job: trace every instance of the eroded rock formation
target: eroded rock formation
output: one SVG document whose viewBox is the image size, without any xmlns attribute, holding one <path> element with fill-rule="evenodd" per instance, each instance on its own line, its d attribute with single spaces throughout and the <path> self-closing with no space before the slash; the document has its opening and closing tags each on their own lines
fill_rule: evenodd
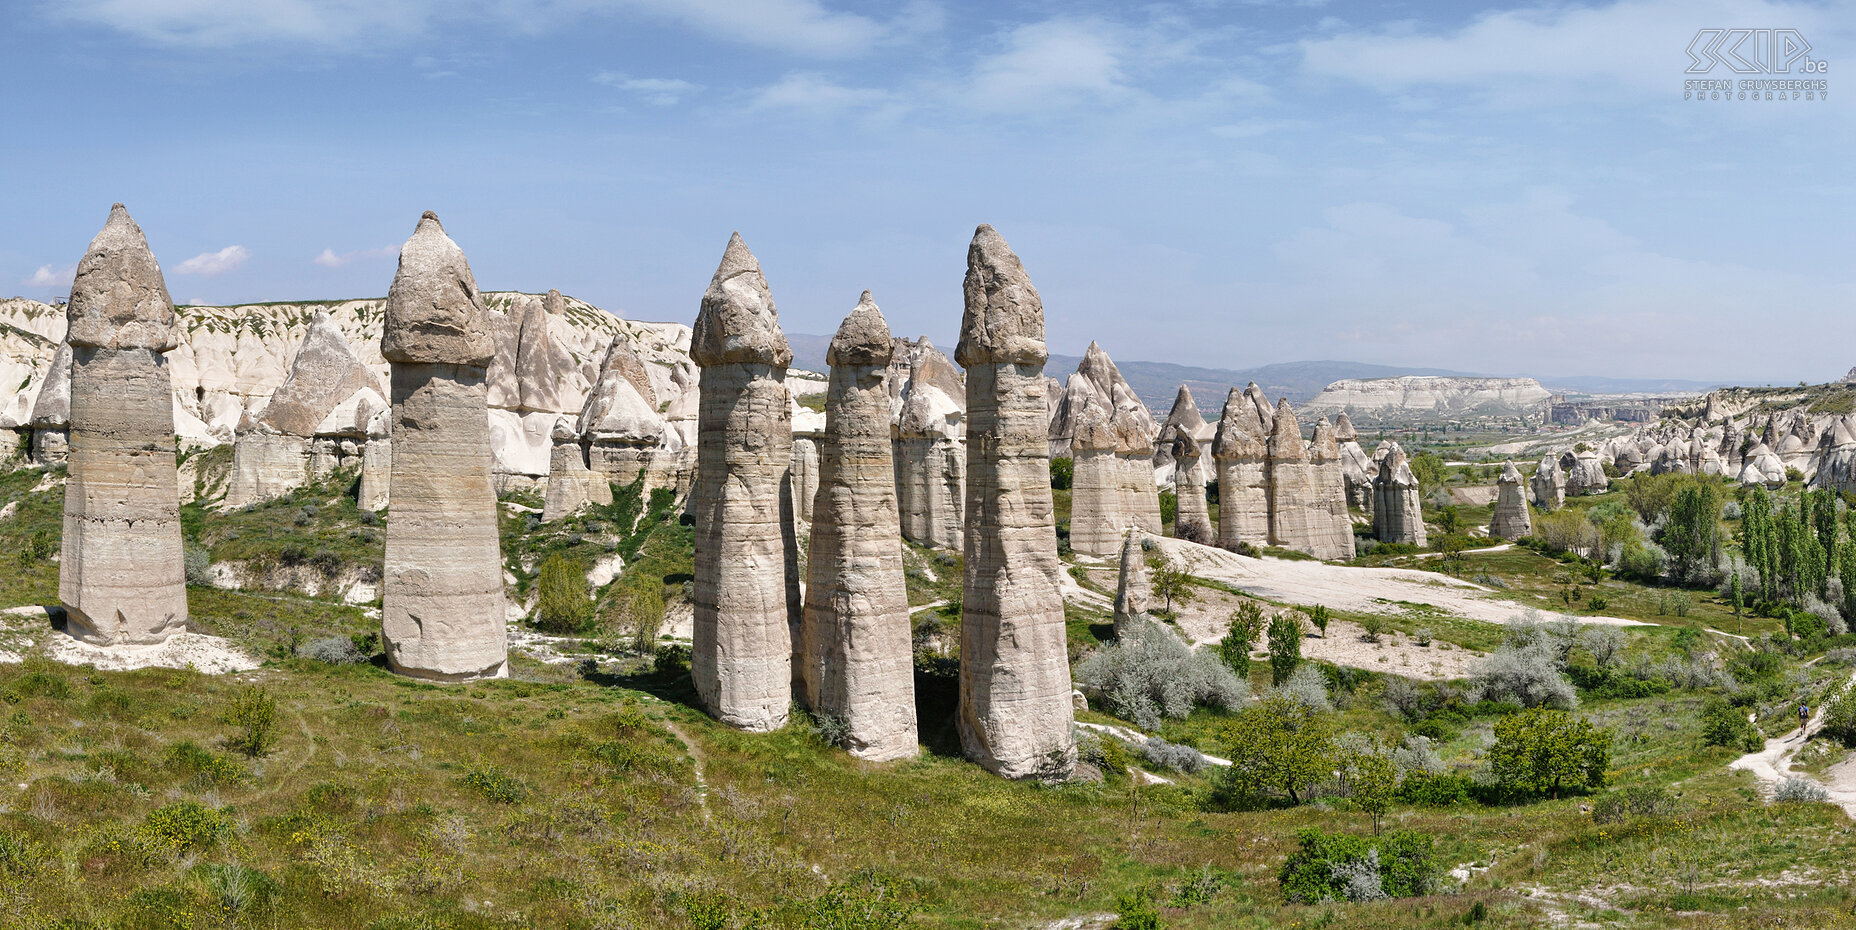
<svg viewBox="0 0 1856 930">
<path fill-rule="evenodd" d="M 1349 507 L 1370 512 L 1372 507 L 1372 482 L 1371 461 L 1358 441 L 1358 433 L 1347 413 L 1342 412 L 1335 422 L 1334 437 L 1339 447 L 1343 475 Z"/>
<path fill-rule="evenodd" d="M 689 509 L 695 523 L 695 560 L 692 676 L 704 708 L 727 725 L 753 731 L 770 731 L 785 725 L 792 697 L 794 628 L 800 614 L 792 504 L 787 482 L 792 446 L 789 398 L 783 379 L 793 356 L 778 322 L 777 310 L 757 260 L 735 233 L 704 296 L 692 333 L 691 356 L 701 370 L 696 472 Z"/>
<path fill-rule="evenodd" d="M 1205 488 L 1206 480 L 1204 457 L 1215 437 L 1216 429 L 1203 419 L 1187 386 L 1181 384 L 1167 419 L 1162 425 L 1156 445 L 1155 465 L 1164 468 L 1171 465 L 1176 502 L 1174 536 L 1207 545 L 1215 543 L 1216 532 L 1211 526 Z"/>
<path fill-rule="evenodd" d="M 188 618 L 170 380 L 164 354 L 179 344 L 178 322 L 162 274 L 140 228 L 118 203 L 78 266 L 67 306 L 69 358 L 69 479 L 66 485 L 59 592 L 67 614 L 67 631 L 78 639 L 102 645 L 155 644 L 184 629 Z"/>
<path fill-rule="evenodd" d="M 1235 550 L 1241 543 L 1261 547 L 1269 544 L 1270 534 L 1266 434 L 1253 399 L 1245 393 L 1233 388 L 1229 393 L 1220 418 L 1212 452 L 1217 465 L 1220 496 L 1218 542 L 1221 547 Z"/>
<path fill-rule="evenodd" d="M 1529 486 L 1534 505 L 1549 512 L 1563 506 L 1565 493 L 1564 475 L 1559 468 L 1559 457 L 1549 454 L 1541 459 L 1534 474 L 1530 480 Z"/>
<path fill-rule="evenodd" d="M 964 287 L 965 307 L 956 359 L 965 368 L 969 438 L 958 729 L 966 756 L 1004 777 L 1067 777 L 1075 764 L 1071 689 L 1048 463 L 1048 399 L 1042 370 L 1047 357 L 1042 301 L 1007 242 L 991 226 L 981 225 L 970 246 Z"/>
<path fill-rule="evenodd" d="M 1374 536 L 1382 542 L 1411 544 L 1421 547 L 1427 545 L 1427 535 L 1422 515 L 1420 484 L 1410 469 L 1408 460 L 1401 446 L 1395 442 L 1388 444 L 1385 458 L 1380 462 L 1374 484 Z"/>
<path fill-rule="evenodd" d="M 1523 487 L 1523 477 L 1512 462 L 1506 462 L 1498 481 L 1498 489 L 1489 531 L 1491 536 L 1512 540 L 1532 535 L 1533 530 L 1531 516 Z"/>
<path fill-rule="evenodd" d="M 1144 560 L 1144 554 L 1140 533 L 1130 530 L 1124 539 L 1120 554 L 1117 590 L 1113 605 L 1113 625 L 1118 638 L 1135 624 L 1149 621 L 1148 613 L 1153 595 Z"/>
<path fill-rule="evenodd" d="M 386 304 L 381 353 L 392 365 L 391 513 L 387 523 L 382 626 L 389 666 L 401 674 L 443 682 L 506 676 L 505 602 L 489 439 L 486 370 L 494 350 L 482 299 L 463 253 L 431 212 L 426 212 L 403 249 Z"/>
<path fill-rule="evenodd" d="M 1158 429 L 1151 415 L 1099 344 L 1091 343 L 1076 371 L 1066 383 L 1062 427 L 1052 429 L 1051 444 L 1054 450 L 1060 443 L 1059 433 L 1068 433 L 1068 449 L 1074 461 L 1070 531 L 1070 544 L 1076 552 L 1105 558 L 1118 552 L 1124 532 L 1132 527 L 1158 535 L 1161 525 L 1152 461 L 1154 439 Z"/>
<path fill-rule="evenodd" d="M 831 372 L 811 529 L 803 631 L 803 679 L 806 702 L 817 715 L 839 719 L 844 724 L 845 748 L 860 758 L 881 762 L 914 756 L 918 751 L 914 696 L 911 628 L 903 564 L 884 372 L 893 351 L 888 325 L 867 290 L 831 340 L 826 356 Z"/>
<path fill-rule="evenodd" d="M 1349 511 L 1341 448 L 1335 437 L 1335 429 L 1324 416 L 1317 423 L 1313 437 L 1308 447 L 1310 466 L 1316 492 L 1318 535 L 1309 553 L 1321 559 L 1352 559 L 1356 553 L 1352 521 Z"/>
<path fill-rule="evenodd" d="M 899 373 L 893 359 L 889 375 L 896 414 L 894 459 L 903 537 L 922 545 L 953 549 L 962 547 L 966 465 L 965 442 L 965 390 L 958 367 L 924 338 L 911 343 L 900 339 L 897 348 L 908 351 L 907 367 Z"/>
</svg>

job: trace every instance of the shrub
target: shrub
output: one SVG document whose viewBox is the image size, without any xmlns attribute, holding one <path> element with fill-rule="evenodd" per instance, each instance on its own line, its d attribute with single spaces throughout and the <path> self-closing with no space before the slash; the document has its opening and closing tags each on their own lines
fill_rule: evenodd
<svg viewBox="0 0 1856 930">
<path fill-rule="evenodd" d="M 1172 743 L 1157 737 L 1149 737 L 1141 749 L 1149 763 L 1157 767 L 1193 774 L 1200 772 L 1207 763 L 1206 757 L 1195 748 Z"/>
<path fill-rule="evenodd" d="M 1746 714 L 1716 695 L 1705 702 L 1701 715 L 1703 740 L 1706 745 L 1731 747 L 1747 752 L 1758 751 L 1763 745 L 1763 736 L 1747 718 Z"/>
<path fill-rule="evenodd" d="M 10 831 L 0 830 L 0 875 L 19 876 L 27 875 L 35 871 L 46 857 L 46 851 L 42 845 Z"/>
<path fill-rule="evenodd" d="M 1306 829 L 1298 832 L 1299 849 L 1290 855 L 1279 873 L 1279 884 L 1285 900 L 1292 903 L 1316 903 L 1329 900 L 1366 900 L 1427 894 L 1435 887 L 1437 868 L 1430 837 L 1412 831 L 1398 830 L 1378 839 Z"/>
<path fill-rule="evenodd" d="M 188 545 L 184 550 L 183 564 L 186 584 L 196 586 L 204 586 L 211 584 L 211 557 L 207 550 L 201 547 Z"/>
<path fill-rule="evenodd" d="M 1606 794 L 1593 804 L 1592 814 L 1593 822 L 1599 824 L 1617 823 L 1632 817 L 1652 818 L 1669 816 L 1677 811 L 1679 805 L 1675 797 L 1662 787 L 1651 785 L 1640 785 Z"/>
<path fill-rule="evenodd" d="M 1304 663 L 1296 668 L 1286 680 L 1270 689 L 1270 694 L 1281 696 L 1311 712 L 1327 712 L 1333 709 L 1323 673 L 1313 665 Z"/>
<path fill-rule="evenodd" d="M 662 583 L 654 574 L 639 573 L 626 576 L 608 596 L 606 608 L 611 623 L 628 636 L 634 651 L 639 654 L 648 654 L 656 645 L 662 629 L 665 612 L 665 602 Z"/>
<path fill-rule="evenodd" d="M 1245 600 L 1230 614 L 1227 634 L 1218 645 L 1219 655 L 1226 665 L 1243 681 L 1249 681 L 1249 652 L 1264 628 L 1264 616 L 1260 606 L 1253 600 Z"/>
<path fill-rule="evenodd" d="M 170 770 L 188 777 L 194 785 L 223 787 L 235 784 L 243 780 L 247 774 L 243 766 L 231 758 L 204 748 L 190 741 L 182 741 L 169 746 L 164 755 L 164 766 Z"/>
<path fill-rule="evenodd" d="M 1361 621 L 1363 632 L 1363 637 L 1366 641 L 1375 643 L 1379 642 L 1387 626 L 1386 618 L 1377 614 L 1366 614 Z"/>
<path fill-rule="evenodd" d="M 1611 733 L 1563 711 L 1537 707 L 1504 717 L 1494 724 L 1495 743 L 1488 752 L 1489 766 L 1498 786 L 1509 794 L 1548 794 L 1556 800 L 1563 787 L 1582 786 L 1591 789 L 1604 787 L 1610 760 Z"/>
<path fill-rule="evenodd" d="M 1315 627 L 1319 635 L 1324 639 L 1330 620 L 1330 611 L 1325 606 L 1316 605 L 1306 611 L 1311 624 Z"/>
<path fill-rule="evenodd" d="M 1579 642 L 1592 657 L 1599 670 L 1608 670 L 1621 654 L 1626 642 L 1626 637 L 1623 631 L 1615 626 L 1605 625 L 1592 625 L 1579 633 Z"/>
<path fill-rule="evenodd" d="M 1395 716 L 1410 720 L 1415 719 L 1424 713 L 1426 703 L 1424 691 L 1415 683 L 1409 679 L 1396 676 L 1389 676 L 1385 679 L 1381 694 L 1382 704 L 1387 711 Z"/>
<path fill-rule="evenodd" d="M 1051 487 L 1056 490 L 1068 490 L 1072 488 L 1074 469 L 1073 458 L 1065 456 L 1050 458 L 1049 468 Z"/>
<path fill-rule="evenodd" d="M 1471 802 L 1474 780 L 1468 775 L 1457 773 L 1432 774 L 1415 770 L 1406 775 L 1400 783 L 1396 796 L 1399 800 L 1416 805 L 1439 807 L 1463 805 Z"/>
<path fill-rule="evenodd" d="M 167 805 L 150 812 L 134 833 L 135 844 L 148 858 L 170 858 L 210 848 L 231 835 L 234 824 L 227 814 L 190 800 Z"/>
<path fill-rule="evenodd" d="M 1198 703 L 1235 711 L 1248 700 L 1248 690 L 1214 654 L 1191 649 L 1158 624 L 1137 624 L 1115 643 L 1088 656 L 1076 668 L 1076 678 L 1081 684 L 1101 694 L 1112 712 L 1146 729 L 1158 728 L 1162 717 L 1185 717 Z"/>
<path fill-rule="evenodd" d="M 478 766 L 470 769 L 465 776 L 465 783 L 490 801 L 502 804 L 515 804 L 520 802 L 526 797 L 527 789 L 518 779 L 493 766 Z"/>
<path fill-rule="evenodd" d="M 357 647 L 351 638 L 343 636 L 332 636 L 311 640 L 298 648 L 297 654 L 301 657 L 329 664 L 356 664 L 365 662 L 367 658 Z"/>
<path fill-rule="evenodd" d="M 1110 930 L 1159 930 L 1163 926 L 1154 904 L 1154 896 L 1151 889 L 1141 888 L 1119 894 L 1116 899 L 1115 908 L 1118 917 Z"/>
<path fill-rule="evenodd" d="M 266 754 L 275 743 L 276 714 L 274 700 L 260 685 L 244 689 L 236 696 L 228 713 L 227 722 L 239 729 L 228 742 L 231 747 L 253 758 Z"/>
<path fill-rule="evenodd" d="M 1847 685 L 1827 698 L 1823 723 L 1820 731 L 1827 736 L 1838 740 L 1846 746 L 1856 746 L 1856 690 Z"/>
<path fill-rule="evenodd" d="M 1288 679 L 1302 660 L 1301 648 L 1302 632 L 1299 614 L 1286 611 L 1275 616 L 1270 622 L 1268 630 L 1268 646 L 1272 685 L 1279 685 Z"/>
<path fill-rule="evenodd" d="M 1483 660 L 1478 668 L 1475 687 L 1478 700 L 1513 703 L 1523 707 L 1549 706 L 1570 709 L 1577 704 L 1576 690 L 1560 671 L 1557 653 L 1552 646 L 1541 641 L 1524 646 L 1505 644 Z"/>
<path fill-rule="evenodd" d="M 1805 778 L 1794 776 L 1788 776 L 1775 787 L 1772 799 L 1774 803 L 1824 803 L 1828 801 L 1828 792 L 1823 786 Z"/>
<path fill-rule="evenodd" d="M 548 557 L 541 565 L 537 577 L 538 599 L 536 610 L 536 626 L 549 633 L 570 634 L 581 632 L 592 619 L 594 604 L 588 592 L 585 565 L 556 553 Z"/>
</svg>

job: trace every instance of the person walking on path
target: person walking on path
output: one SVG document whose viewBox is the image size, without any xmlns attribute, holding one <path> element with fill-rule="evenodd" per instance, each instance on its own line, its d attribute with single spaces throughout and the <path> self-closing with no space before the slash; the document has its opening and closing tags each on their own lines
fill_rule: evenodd
<svg viewBox="0 0 1856 930">
<path fill-rule="evenodd" d="M 1800 735 L 1803 736 L 1808 725 L 1810 714 L 1810 710 L 1807 702 L 1801 701 L 1798 709 L 1798 713 L 1800 722 Z"/>
</svg>

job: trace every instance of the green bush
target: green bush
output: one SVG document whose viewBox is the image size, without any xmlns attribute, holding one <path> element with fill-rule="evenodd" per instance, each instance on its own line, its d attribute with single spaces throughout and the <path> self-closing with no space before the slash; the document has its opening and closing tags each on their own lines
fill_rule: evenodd
<svg viewBox="0 0 1856 930">
<path fill-rule="evenodd" d="M 227 814 L 188 799 L 153 810 L 136 830 L 134 836 L 137 845 L 144 854 L 152 858 L 170 858 L 211 848 L 230 836 L 233 830 L 233 822 Z"/>
<path fill-rule="evenodd" d="M 1068 490 L 1072 488 L 1074 471 L 1074 466 L 1072 457 L 1051 457 L 1049 465 L 1051 487 L 1056 490 Z"/>
<path fill-rule="evenodd" d="M 1302 628 L 1298 613 L 1286 611 L 1271 619 L 1268 630 L 1268 646 L 1272 685 L 1279 685 L 1286 681 L 1302 660 Z"/>
<path fill-rule="evenodd" d="M 1118 918 L 1110 930 L 1160 930 L 1163 926 L 1154 903 L 1154 895 L 1151 889 L 1143 888 L 1121 893 L 1117 896 L 1115 906 Z"/>
<path fill-rule="evenodd" d="M 193 784 L 202 786 L 223 787 L 236 784 L 246 778 L 247 772 L 236 760 L 202 747 L 191 741 L 181 741 L 170 746 L 164 754 L 163 764 L 168 769 L 189 779 Z"/>
<path fill-rule="evenodd" d="M 1230 748 L 1231 763 L 1213 776 L 1208 805 L 1220 809 L 1253 809 L 1271 804 L 1280 798 L 1295 806 L 1309 788 L 1333 776 L 1337 754 L 1331 715 L 1314 713 L 1285 695 L 1272 695 L 1241 710 L 1223 732 L 1222 742 Z"/>
<path fill-rule="evenodd" d="M 515 804 L 520 802 L 526 797 L 527 789 L 518 779 L 493 766 L 479 766 L 468 771 L 464 782 L 492 802 L 503 804 Z"/>
<path fill-rule="evenodd" d="M 589 595 L 585 565 L 556 553 L 548 557 L 541 565 L 538 574 L 538 602 L 535 619 L 537 627 L 547 632 L 566 635 L 582 632 L 593 618 L 594 603 Z"/>
<path fill-rule="evenodd" d="M 1438 870 L 1430 836 L 1402 829 L 1377 838 L 1327 832 L 1312 828 L 1299 831 L 1300 848 L 1289 856 L 1279 873 L 1279 883 L 1284 899 L 1292 903 L 1316 903 L 1329 900 L 1360 901 L 1427 894 L 1435 887 Z"/>
<path fill-rule="evenodd" d="M 1846 746 L 1856 746 L 1856 691 L 1846 685 L 1826 700 L 1824 719 L 1820 732 L 1827 736 L 1838 740 Z"/>
<path fill-rule="evenodd" d="M 1598 799 L 1592 806 L 1592 819 L 1595 824 L 1607 824 L 1621 822 L 1634 817 L 1647 818 L 1666 817 L 1676 812 L 1678 804 L 1674 796 L 1660 786 L 1650 785 L 1640 785 L 1618 791 L 1613 791 Z"/>
<path fill-rule="evenodd" d="M 1471 803 L 1474 780 L 1468 775 L 1457 773 L 1432 774 L 1421 771 L 1411 771 L 1400 783 L 1396 796 L 1398 800 L 1415 805 L 1438 807 L 1456 806 Z"/>
<path fill-rule="evenodd" d="M 1758 751 L 1763 745 L 1764 737 L 1748 719 L 1745 712 L 1733 706 L 1721 697 L 1715 696 L 1708 699 L 1704 705 L 1701 716 L 1703 741 L 1706 745 L 1732 747 L 1747 752 Z"/>
<path fill-rule="evenodd" d="M 275 744 L 276 712 L 274 700 L 262 686 L 253 686 L 242 691 L 234 700 L 226 721 L 238 729 L 228 743 L 232 748 L 254 758 L 265 755 Z"/>
</svg>

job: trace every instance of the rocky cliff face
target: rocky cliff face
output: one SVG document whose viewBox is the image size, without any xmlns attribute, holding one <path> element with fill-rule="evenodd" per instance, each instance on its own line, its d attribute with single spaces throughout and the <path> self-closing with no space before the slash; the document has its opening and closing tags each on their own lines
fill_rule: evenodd
<svg viewBox="0 0 1856 930">
<path fill-rule="evenodd" d="M 1303 408 L 1310 416 L 1348 413 L 1355 421 L 1376 422 L 1458 416 L 1541 417 L 1552 394 L 1530 378 L 1477 378 L 1409 376 L 1378 379 L 1352 379 L 1333 382 Z"/>
</svg>

